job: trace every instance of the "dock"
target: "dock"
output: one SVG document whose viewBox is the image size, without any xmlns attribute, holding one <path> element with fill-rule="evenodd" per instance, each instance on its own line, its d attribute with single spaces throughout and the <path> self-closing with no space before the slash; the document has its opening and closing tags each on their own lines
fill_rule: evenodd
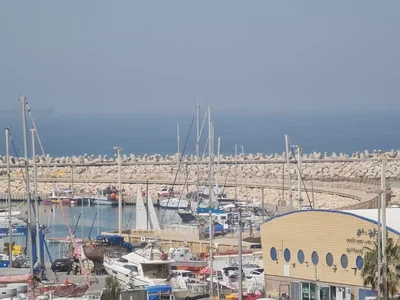
<svg viewBox="0 0 400 300">
<path fill-rule="evenodd" d="M 208 239 L 200 240 L 199 230 L 197 226 L 173 225 L 168 225 L 159 230 L 126 230 L 122 231 L 122 235 L 126 241 L 132 244 L 136 244 L 148 240 L 157 239 L 163 251 L 168 252 L 169 248 L 174 247 L 174 248 L 186 246 L 190 248 L 193 253 L 197 253 L 208 252 L 210 243 Z M 229 233 L 222 237 L 218 236 L 213 239 L 214 251 L 219 252 L 227 252 L 238 249 L 238 240 L 236 232 L 233 234 Z M 250 246 L 255 244 L 243 241 L 242 244 L 243 250 L 251 250 Z M 105 236 L 118 234 L 118 231 L 111 231 L 107 232 L 100 233 Z"/>
</svg>

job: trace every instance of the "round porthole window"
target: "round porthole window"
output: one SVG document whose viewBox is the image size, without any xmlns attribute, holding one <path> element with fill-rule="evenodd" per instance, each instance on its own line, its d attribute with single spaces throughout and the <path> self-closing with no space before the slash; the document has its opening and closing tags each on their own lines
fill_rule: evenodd
<svg viewBox="0 0 400 300">
<path fill-rule="evenodd" d="M 318 265 L 319 259 L 318 253 L 315 251 L 313 252 L 312 253 L 311 258 L 312 262 L 314 265 Z"/>
<path fill-rule="evenodd" d="M 286 262 L 289 262 L 291 258 L 291 253 L 289 249 L 287 247 L 284 251 L 284 258 Z"/>
<path fill-rule="evenodd" d="M 304 263 L 305 255 L 304 257 L 304 252 L 301 250 L 299 250 L 297 254 L 298 261 L 301 265 L 302 264 Z"/>
<path fill-rule="evenodd" d="M 343 254 L 341 257 L 341 265 L 345 270 L 348 266 L 348 258 L 346 254 Z"/>
<path fill-rule="evenodd" d="M 363 268 L 364 262 L 362 257 L 361 256 L 357 256 L 356 261 L 356 266 L 358 270 L 361 270 Z"/>
<path fill-rule="evenodd" d="M 270 256 L 273 261 L 276 261 L 277 259 L 277 251 L 275 247 L 272 247 L 270 250 Z"/>
<path fill-rule="evenodd" d="M 326 263 L 330 268 L 333 264 L 333 257 L 331 253 L 328 253 L 326 256 Z"/>
</svg>

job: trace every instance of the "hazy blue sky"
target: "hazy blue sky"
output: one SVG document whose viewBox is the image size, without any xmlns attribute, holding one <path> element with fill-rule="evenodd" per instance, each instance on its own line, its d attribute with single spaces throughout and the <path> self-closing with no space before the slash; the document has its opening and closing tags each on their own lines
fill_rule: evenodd
<svg viewBox="0 0 400 300">
<path fill-rule="evenodd" d="M 226 1 L 92 1 L 0 1 L 0 102 L 2 108 L 15 108 L 19 94 L 28 93 L 31 106 L 39 108 L 49 106 L 58 111 L 105 112 L 111 110 L 115 112 L 162 111 L 192 111 L 198 95 L 203 104 L 211 104 L 216 111 L 272 112 L 286 110 L 400 109 L 400 76 L 399 1 Z"/>
</svg>

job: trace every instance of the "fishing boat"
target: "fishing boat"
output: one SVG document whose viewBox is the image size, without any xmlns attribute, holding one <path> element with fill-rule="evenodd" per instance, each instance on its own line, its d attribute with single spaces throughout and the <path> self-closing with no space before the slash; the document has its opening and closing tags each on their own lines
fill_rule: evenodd
<svg viewBox="0 0 400 300">
<path fill-rule="evenodd" d="M 71 189 L 67 188 L 58 188 L 51 190 L 51 196 L 47 198 L 42 200 L 43 203 L 56 203 L 68 205 L 71 204 L 71 199 L 73 198 L 72 193 L 73 195 L 73 191 Z"/>
<path fill-rule="evenodd" d="M 118 205 L 119 201 L 119 193 L 115 186 L 114 188 L 110 186 L 105 189 L 99 191 L 91 198 L 91 202 L 94 204 L 101 205 L 112 205 L 110 206 Z"/>
</svg>

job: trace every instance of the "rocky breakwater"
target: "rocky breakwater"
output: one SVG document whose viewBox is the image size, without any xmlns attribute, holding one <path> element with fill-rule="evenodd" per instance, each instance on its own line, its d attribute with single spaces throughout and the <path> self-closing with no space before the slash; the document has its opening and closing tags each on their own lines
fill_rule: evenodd
<svg viewBox="0 0 400 300">
<path fill-rule="evenodd" d="M 375 188 L 380 178 L 381 164 L 379 160 L 380 154 L 376 151 L 371 152 L 366 151 L 350 155 L 320 153 L 302 154 L 302 170 L 304 182 L 313 182 L 314 186 L 328 185 L 343 188 L 363 190 Z M 54 186 L 68 186 L 74 184 L 75 189 L 84 190 L 89 186 L 92 191 L 110 184 L 116 184 L 118 171 L 116 157 L 88 155 L 56 158 L 48 156 L 36 156 L 39 184 L 38 193 L 49 193 Z M 254 187 L 258 184 L 276 184 L 278 191 L 278 186 L 288 185 L 287 167 L 285 163 L 285 153 L 267 155 L 259 153 L 238 156 L 235 168 L 235 157 L 222 155 L 214 158 L 214 178 L 221 186 L 226 185 L 228 194 L 232 193 L 232 187 L 236 181 L 239 186 L 239 197 L 244 198 L 260 197 L 260 190 Z M 148 155 L 138 156 L 131 154 L 122 156 L 122 179 L 127 193 L 136 194 L 136 183 L 143 184 L 148 180 L 151 187 L 151 191 L 156 194 L 157 190 L 162 187 L 171 184 L 175 181 L 180 184 L 184 184 L 187 177 L 189 186 L 193 185 L 197 177 L 195 156 L 183 156 L 178 170 L 177 156 Z M 386 173 L 386 177 L 394 180 L 400 178 L 400 150 L 385 153 L 388 158 Z M 13 189 L 16 193 L 24 191 L 21 168 L 24 164 L 24 160 L 11 157 Z M 202 156 L 200 160 L 200 170 L 199 177 L 202 182 L 207 182 L 209 175 L 208 157 Z M 290 176 L 292 180 L 292 186 L 297 178 L 297 167 L 295 159 L 291 157 L 291 163 Z M 5 157 L 0 157 L 0 178 L 4 179 L 6 174 L 6 164 Z M 6 181 L 0 181 L 0 191 L 6 191 Z M 32 159 L 29 163 L 31 172 L 33 163 Z"/>
</svg>

